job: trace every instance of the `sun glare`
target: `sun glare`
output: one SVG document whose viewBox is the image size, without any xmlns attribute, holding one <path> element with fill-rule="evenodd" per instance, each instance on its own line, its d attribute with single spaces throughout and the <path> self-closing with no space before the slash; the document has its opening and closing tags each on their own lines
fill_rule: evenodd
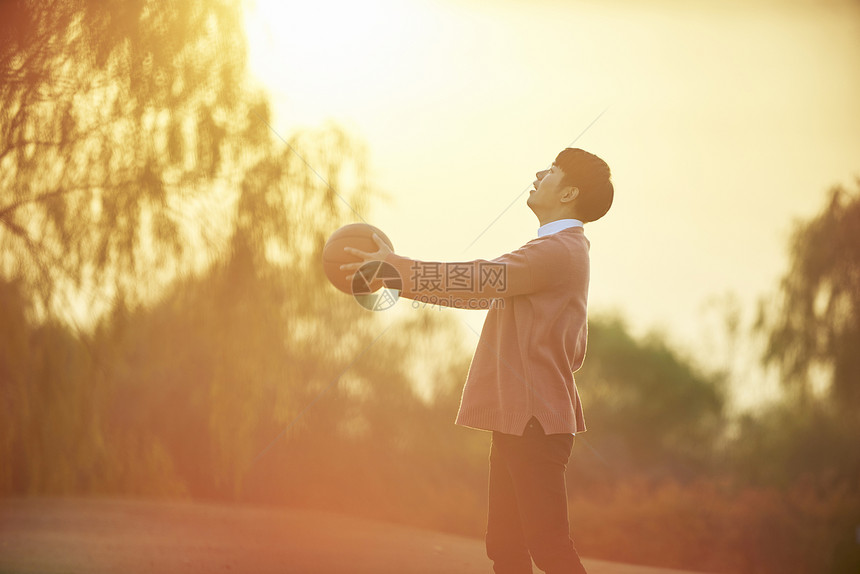
<svg viewBox="0 0 860 574">
<path fill-rule="evenodd" d="M 415 42 L 416 37 L 427 35 L 426 5 L 416 1 L 369 0 L 359 3 L 342 0 L 319 0 L 312 2 L 257 0 L 247 13 L 246 24 L 250 53 L 250 67 L 253 74 L 277 97 L 286 101 L 294 120 L 296 111 L 309 122 L 319 121 L 319 116 L 345 115 L 355 106 L 384 94 L 386 89 L 402 82 L 414 73 L 415 64 L 422 59 L 422 42 Z"/>
</svg>

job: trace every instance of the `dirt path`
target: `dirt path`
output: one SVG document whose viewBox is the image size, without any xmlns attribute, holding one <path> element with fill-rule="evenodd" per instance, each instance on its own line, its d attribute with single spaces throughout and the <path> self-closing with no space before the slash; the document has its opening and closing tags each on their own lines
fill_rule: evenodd
<svg viewBox="0 0 860 574">
<path fill-rule="evenodd" d="M 311 510 L 262 508 L 201 503 L 79 498 L 75 499 L 0 499 L 0 574 L 118 574 L 229 573 L 268 574 L 491 574 L 492 569 L 481 540 Z M 683 574 L 679 571 L 641 567 L 594 560 L 583 560 L 590 574 Z"/>
</svg>

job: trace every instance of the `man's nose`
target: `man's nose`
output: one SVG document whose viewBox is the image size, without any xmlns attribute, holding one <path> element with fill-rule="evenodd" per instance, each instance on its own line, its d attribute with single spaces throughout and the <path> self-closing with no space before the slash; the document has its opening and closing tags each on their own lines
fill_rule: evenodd
<svg viewBox="0 0 860 574">
<path fill-rule="evenodd" d="M 547 172 L 547 170 L 543 170 L 535 173 L 538 180 L 542 179 L 546 174 Z"/>
</svg>

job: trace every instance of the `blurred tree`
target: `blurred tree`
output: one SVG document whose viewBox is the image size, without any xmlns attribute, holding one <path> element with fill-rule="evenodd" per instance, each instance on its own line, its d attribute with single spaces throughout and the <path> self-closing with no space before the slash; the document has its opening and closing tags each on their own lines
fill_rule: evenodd
<svg viewBox="0 0 860 574">
<path fill-rule="evenodd" d="M 794 393 L 802 405 L 810 402 L 816 382 L 825 381 L 827 397 L 835 407 L 854 418 L 860 405 L 860 282 L 860 179 L 857 191 L 851 192 L 841 187 L 833 188 L 824 209 L 813 218 L 797 224 L 791 243 L 789 270 L 781 280 L 779 297 L 760 302 L 757 329 L 767 335 L 768 342 L 763 361 L 779 368 L 784 386 Z"/>
<path fill-rule="evenodd" d="M 856 537 L 860 516 L 857 504 L 860 472 L 860 452 L 855 445 L 860 434 L 860 419 L 855 415 L 860 407 L 860 231 L 860 179 L 854 192 L 839 186 L 833 187 L 821 212 L 796 224 L 790 244 L 790 262 L 788 271 L 781 280 L 777 296 L 760 300 L 754 332 L 766 340 L 762 364 L 777 367 L 785 393 L 782 399 L 740 418 L 729 462 L 737 478 L 753 484 L 789 490 L 799 486 L 815 493 L 834 493 L 839 505 L 816 510 L 826 525 L 828 536 L 821 572 L 857 572 L 860 560 Z"/>
<path fill-rule="evenodd" d="M 736 436 L 732 442 L 730 463 L 737 478 L 742 482 L 756 485 L 786 487 L 801 479 L 832 483 L 844 481 L 856 492 L 858 488 L 857 479 L 860 474 L 860 455 L 855 445 L 860 427 L 855 417 L 835 417 L 833 406 L 826 401 L 813 400 L 800 407 L 796 401 L 784 400 L 762 407 L 754 413 L 747 413 L 739 418 Z"/>
<path fill-rule="evenodd" d="M 13 450 L 21 448 L 21 437 L 18 431 L 19 425 L 28 424 L 32 416 L 32 409 L 27 400 L 27 375 L 30 358 L 29 326 L 24 311 L 24 298 L 20 291 L 20 282 L 6 282 L 0 278 L 0 458 L 3 462 L 0 466 L 0 493 L 11 491 L 16 486 L 14 477 Z"/>
<path fill-rule="evenodd" d="M 268 400 L 286 416 L 302 406 L 296 395 L 312 380 L 298 377 L 286 386 L 274 374 L 287 367 L 305 376 L 325 362 L 325 353 L 345 355 L 372 323 L 372 313 L 353 318 L 351 331 L 336 323 L 321 323 L 331 295 L 318 263 L 324 239 L 336 228 L 366 209 L 370 192 L 364 179 L 363 149 L 335 128 L 296 135 L 284 144 L 269 128 L 269 105 L 262 94 L 245 88 L 245 47 L 239 1 L 136 2 L 36 1 L 0 2 L 0 294 L 4 319 L 0 371 L 0 408 L 11 417 L 3 422 L 0 459 L 7 461 L 0 486 L 19 492 L 66 492 L 78 490 L 176 494 L 196 485 L 173 480 L 194 458 L 179 455 L 203 452 L 213 461 L 207 483 L 231 491 L 259 444 L 248 439 Z M 94 332 L 60 325 L 77 314 L 104 318 Z M 209 337 L 201 344 L 177 337 L 173 332 Z M 174 314 L 147 311 L 161 299 Z M 195 313 L 199 320 L 193 330 L 182 323 Z M 150 314 L 163 328 L 141 324 Z M 198 278 L 203 286 L 195 290 L 184 287 Z M 195 430 L 183 443 L 182 432 Z M 333 332 L 344 337 L 326 341 Z"/>
<path fill-rule="evenodd" d="M 106 406 L 110 435 L 129 438 L 144 432 L 168 452 L 179 476 L 191 493 L 200 496 L 234 497 L 241 489 L 243 477 L 280 422 L 294 418 L 335 373 L 370 340 L 376 318 L 330 286 L 319 263 L 325 238 L 344 221 L 346 209 L 333 190 L 347 176 L 355 182 L 342 188 L 356 190 L 348 196 L 352 208 L 364 209 L 368 191 L 362 180 L 361 148 L 335 128 L 294 135 L 285 151 L 261 155 L 241 180 L 224 252 L 205 272 L 176 279 L 157 301 L 145 306 L 120 304 L 97 327 L 93 344 L 112 380 L 112 397 Z M 309 171 L 306 161 L 327 178 L 326 183 Z"/>
<path fill-rule="evenodd" d="M 19 279 L 30 310 L 43 318 L 51 314 L 69 314 L 70 308 L 109 309 L 111 296 L 139 299 L 150 295 L 176 272 L 177 264 L 206 263 L 205 249 L 221 243 L 228 220 L 231 191 L 242 155 L 269 142 L 267 105 L 261 96 L 243 89 L 245 55 L 240 3 L 233 1 L 190 0 L 173 4 L 146 0 L 91 2 L 84 0 L 8 0 L 0 3 L 0 277 Z"/>
<path fill-rule="evenodd" d="M 581 437 L 593 450 L 576 458 L 577 472 L 585 478 L 609 477 L 622 478 L 628 471 L 655 477 L 669 475 L 679 478 L 690 478 L 710 468 L 725 427 L 724 413 L 724 383 L 720 375 L 705 375 L 690 361 L 682 357 L 655 333 L 639 341 L 632 336 L 620 317 L 595 315 L 589 318 L 589 340 L 586 361 L 576 376 L 584 405 L 589 431 Z"/>
</svg>

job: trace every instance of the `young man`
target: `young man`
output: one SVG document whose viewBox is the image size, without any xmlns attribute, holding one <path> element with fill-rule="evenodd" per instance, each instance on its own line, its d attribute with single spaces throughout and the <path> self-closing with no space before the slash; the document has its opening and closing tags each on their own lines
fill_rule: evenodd
<svg viewBox="0 0 860 574">
<path fill-rule="evenodd" d="M 586 309 L 589 277 L 589 241 L 584 235 L 583 224 L 601 218 L 611 206 L 614 192 L 609 166 L 594 154 L 570 147 L 559 153 L 549 170 L 539 171 L 527 203 L 540 221 L 537 237 L 516 250 L 492 260 L 449 263 L 418 261 L 394 254 L 380 239 L 375 254 L 347 248 L 363 261 L 342 266 L 355 271 L 368 261 L 384 261 L 395 268 L 403 281 L 402 297 L 446 306 L 489 309 L 463 391 L 456 424 L 491 431 L 486 549 L 496 574 L 532 573 L 532 561 L 547 574 L 585 573 L 570 535 L 565 472 L 576 434 L 587 430 L 573 373 L 581 367 L 585 356 L 587 333 Z"/>
</svg>

